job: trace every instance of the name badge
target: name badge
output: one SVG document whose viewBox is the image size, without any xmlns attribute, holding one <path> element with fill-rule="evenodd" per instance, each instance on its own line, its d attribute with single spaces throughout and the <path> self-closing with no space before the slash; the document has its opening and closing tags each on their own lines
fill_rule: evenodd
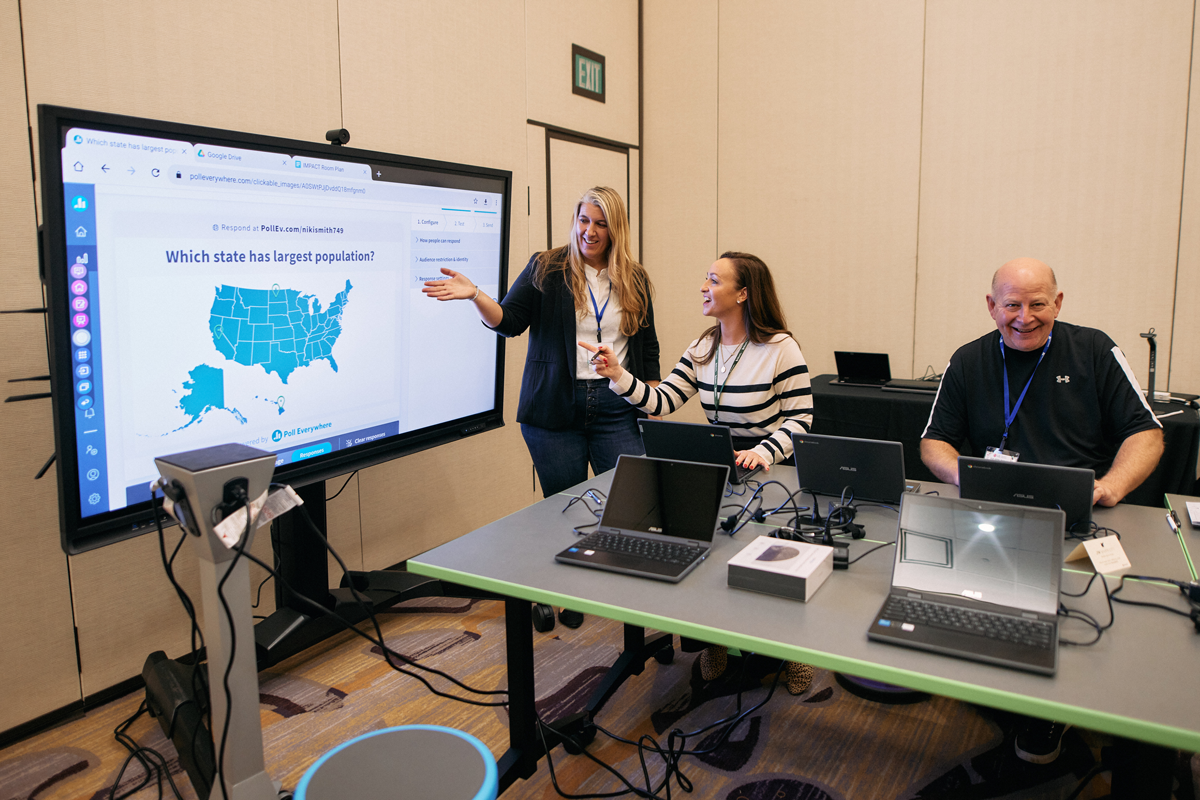
<svg viewBox="0 0 1200 800">
<path fill-rule="evenodd" d="M 985 454 L 985 459 L 1017 462 L 1019 459 L 1019 453 L 1008 450 L 1004 450 L 994 447 L 987 447 Z"/>
</svg>

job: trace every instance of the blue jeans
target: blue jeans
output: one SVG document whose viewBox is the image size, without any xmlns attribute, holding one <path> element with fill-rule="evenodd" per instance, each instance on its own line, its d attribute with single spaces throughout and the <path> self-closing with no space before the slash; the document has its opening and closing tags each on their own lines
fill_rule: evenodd
<svg viewBox="0 0 1200 800">
<path fill-rule="evenodd" d="M 619 454 L 644 455 L 644 450 L 637 425 L 638 413 L 635 408 L 610 390 L 606 379 L 594 380 L 575 380 L 574 418 L 569 426 L 553 430 L 525 424 L 521 428 L 546 498 L 587 480 L 589 462 L 595 475 L 614 468 Z"/>
</svg>

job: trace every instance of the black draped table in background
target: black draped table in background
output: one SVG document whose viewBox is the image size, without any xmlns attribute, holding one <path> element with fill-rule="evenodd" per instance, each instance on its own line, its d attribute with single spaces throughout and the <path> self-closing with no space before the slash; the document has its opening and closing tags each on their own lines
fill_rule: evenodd
<svg viewBox="0 0 1200 800">
<path fill-rule="evenodd" d="M 819 375 L 812 379 L 814 410 L 814 433 L 902 442 L 904 450 L 906 478 L 920 481 L 937 481 L 920 460 L 919 441 L 928 420 L 934 397 L 932 393 L 893 392 L 875 388 L 834 385 L 836 375 Z M 1179 403 L 1156 403 L 1152 405 L 1155 415 L 1172 414 L 1163 418 L 1165 449 L 1157 469 L 1142 485 L 1127 496 L 1124 502 L 1162 507 L 1164 493 L 1197 495 L 1197 461 L 1200 454 L 1200 412 Z"/>
</svg>

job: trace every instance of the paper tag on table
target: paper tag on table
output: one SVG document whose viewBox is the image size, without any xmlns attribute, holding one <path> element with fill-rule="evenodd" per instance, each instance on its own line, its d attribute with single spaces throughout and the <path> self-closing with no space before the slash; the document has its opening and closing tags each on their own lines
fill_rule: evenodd
<svg viewBox="0 0 1200 800">
<path fill-rule="evenodd" d="M 1131 568 L 1131 564 L 1118 538 L 1113 535 L 1084 541 L 1074 549 L 1065 561 L 1071 561 L 1089 558 L 1096 571 L 1105 574 L 1110 574 Z"/>
<path fill-rule="evenodd" d="M 272 493 L 264 492 L 248 505 L 255 528 L 262 527 L 303 502 L 290 485 L 285 485 Z M 231 549 L 240 541 L 246 530 L 247 507 L 243 506 L 214 527 L 214 532 L 226 547 Z"/>
</svg>

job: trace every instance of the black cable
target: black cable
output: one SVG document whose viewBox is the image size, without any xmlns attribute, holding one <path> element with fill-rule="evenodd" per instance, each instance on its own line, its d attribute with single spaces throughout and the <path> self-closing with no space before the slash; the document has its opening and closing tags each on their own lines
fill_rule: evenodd
<svg viewBox="0 0 1200 800">
<path fill-rule="evenodd" d="M 1114 535 L 1120 541 L 1121 535 L 1117 530 L 1099 525 L 1093 521 L 1085 522 L 1086 528 L 1080 532 L 1075 530 L 1081 523 L 1077 522 L 1069 528 L 1066 534 L 1066 539 L 1084 541 L 1102 537 L 1110 535 Z"/>
<path fill-rule="evenodd" d="M 802 511 L 809 509 L 806 507 L 796 506 L 795 497 L 801 490 L 794 492 L 790 491 L 784 484 L 777 480 L 768 480 L 758 484 L 753 493 L 746 501 L 735 515 L 730 515 L 735 521 L 733 527 L 729 529 L 729 535 L 733 536 L 751 521 L 762 523 L 768 517 L 780 512 L 786 506 L 791 505 L 792 512 L 798 515 Z M 778 485 L 786 492 L 786 499 L 773 510 L 768 512 L 763 510 L 763 493 L 766 487 L 772 485 Z M 743 515 L 748 511 L 751 503 L 756 501 L 758 504 L 754 511 L 749 517 L 742 519 Z"/>
<path fill-rule="evenodd" d="M 481 702 L 438 691 L 420 675 L 408 671 L 391 661 L 391 655 L 399 658 L 407 664 L 435 675 L 469 692 L 484 695 L 507 695 L 507 690 L 483 690 L 472 687 L 445 672 L 425 665 L 393 650 L 387 646 L 377 618 L 367 599 L 350 582 L 349 589 L 376 631 L 378 639 L 373 638 L 318 602 L 295 591 L 284 578 L 248 551 L 241 551 L 245 557 L 267 571 L 293 595 L 310 606 L 320 614 L 327 616 L 341 624 L 348 631 L 379 647 L 384 654 L 386 662 L 396 671 L 419 680 L 435 695 L 474 705 L 493 707 L 507 705 L 507 702 Z M 312 520 L 304 507 L 300 505 L 300 511 L 310 529 L 318 538 L 344 571 L 349 571 L 340 555 L 334 550 Z"/>
<path fill-rule="evenodd" d="M 173 563 L 189 533 L 180 523 L 181 536 L 170 557 L 166 556 L 165 533 L 160 515 L 161 503 L 157 498 L 157 490 L 151 487 L 151 502 L 158 536 L 160 555 L 167 576 L 189 617 L 191 628 L 191 642 L 193 658 L 189 677 L 191 690 L 200 711 L 191 736 L 191 743 L 193 763 L 197 763 L 198 749 L 209 734 L 197 736 L 208 717 L 208 730 L 211 731 L 211 705 L 206 701 L 209 696 L 207 674 L 201 667 L 200 650 L 207 648 L 200 628 L 193 603 L 174 575 Z M 176 721 L 173 717 L 166 729 L 169 739 Z"/>
<path fill-rule="evenodd" d="M 348 485 L 351 480 L 357 475 L 358 471 L 357 469 L 349 475 L 341 488 L 331 497 L 326 498 L 326 502 L 332 501 L 342 493 Z"/>
<path fill-rule="evenodd" d="M 1117 588 L 1113 589 L 1110 596 L 1111 601 L 1129 605 L 1157 608 L 1191 619 L 1191 613 L 1157 603 L 1124 599 L 1116 596 L 1124 587 L 1125 579 L 1131 579 L 1172 584 L 1183 590 L 1186 585 L 1179 581 L 1167 578 L 1139 575 L 1127 574 L 1121 576 Z"/>
<path fill-rule="evenodd" d="M 220 778 L 223 797 L 228 798 L 230 794 L 224 767 L 225 752 L 230 728 L 233 706 L 229 680 L 235 663 L 237 647 L 236 624 L 232 610 L 224 594 L 225 583 L 233 573 L 239 561 L 245 554 L 245 548 L 250 539 L 252 532 L 253 517 L 251 513 L 250 500 L 244 488 L 236 484 L 233 488 L 235 499 L 241 503 L 246 513 L 246 523 L 245 530 L 240 540 L 232 546 L 235 554 L 217 585 L 217 596 L 224 611 L 229 631 L 230 646 L 228 660 L 221 680 L 225 697 L 225 713 L 217 756 L 217 774 Z"/>
<path fill-rule="evenodd" d="M 560 513 L 564 513 L 576 503 L 579 502 L 594 516 L 595 522 L 573 526 L 572 531 L 578 535 L 582 536 L 588 533 L 581 529 L 588 528 L 593 528 L 598 526 L 603 512 L 602 501 L 596 498 L 596 494 L 599 490 L 588 490 L 581 495 L 572 497 Z M 597 509 L 590 506 L 588 502 L 589 495 L 593 501 L 597 503 Z"/>
<path fill-rule="evenodd" d="M 666 768 L 662 785 L 651 793 L 654 797 L 663 788 L 667 788 L 670 797 L 669 782 L 673 775 L 683 791 L 692 792 L 692 786 L 679 767 L 680 760 L 685 756 L 701 756 L 709 754 L 722 747 L 742 721 L 766 705 L 772 698 L 785 667 L 784 661 L 780 661 L 774 680 L 765 697 L 757 704 L 733 716 L 716 721 L 693 731 L 685 733 L 676 728 L 669 733 L 667 747 L 663 748 L 658 742 L 648 735 L 644 735 L 636 742 L 620 737 L 605 729 L 592 719 L 592 723 L 595 728 L 616 741 L 637 746 L 639 750 L 639 758 L 644 761 L 645 749 L 648 748 L 663 758 Z M 686 748 L 686 740 L 701 735 L 724 725 L 711 747 L 690 750 Z M 647 789 L 651 789 L 648 782 Z"/>
<path fill-rule="evenodd" d="M 1076 800 L 1093 780 L 1097 776 L 1107 768 L 1102 760 L 1094 765 L 1083 777 L 1075 789 L 1065 800 Z"/>
<path fill-rule="evenodd" d="M 1067 596 L 1080 597 L 1087 593 L 1096 577 L 1099 576 L 1104 590 L 1110 614 L 1110 619 L 1108 623 L 1103 625 L 1089 613 L 1076 609 L 1068 609 L 1060 601 L 1058 615 L 1066 618 L 1081 621 L 1093 627 L 1096 632 L 1096 636 L 1093 640 L 1086 642 L 1078 642 L 1062 638 L 1060 633 L 1059 644 L 1074 646 L 1093 646 L 1099 641 L 1105 631 L 1112 627 L 1115 621 L 1115 615 L 1112 603 L 1113 598 L 1108 589 L 1106 579 L 1102 573 L 1095 572 L 1082 593 Z"/>
<path fill-rule="evenodd" d="M 406 664 L 417 667 L 440 677 L 472 693 L 484 695 L 508 695 L 507 690 L 484 690 L 476 689 L 443 671 L 423 665 L 413 659 L 396 652 L 387 647 L 381 627 L 370 603 L 357 589 L 352 581 L 348 581 L 350 592 L 370 620 L 379 640 L 378 644 L 385 655 L 385 660 L 395 669 L 400 670 L 391 660 L 392 655 L 402 659 Z M 300 509 L 309 528 L 339 565 L 344 574 L 348 573 L 348 568 L 340 556 L 332 547 L 326 538 L 309 516 L 307 509 L 301 505 Z M 473 704 L 493 706 L 498 705 L 506 705 L 506 703 L 480 703 L 446 695 L 441 695 Z M 337 616 L 327 609 L 326 614 Z M 353 630 L 358 630 L 352 626 L 348 626 Z"/>
<path fill-rule="evenodd" d="M 899 509 L 892 505 L 883 503 L 869 502 L 861 502 L 855 503 L 855 507 L 859 508 L 868 507 L 877 507 L 886 509 L 898 514 L 899 513 Z"/>
<path fill-rule="evenodd" d="M 610 798 L 630 794 L 655 800 L 662 800 L 661 791 L 667 790 L 666 798 L 670 798 L 670 782 L 673 776 L 683 792 L 691 793 L 694 787 L 680 769 L 679 762 L 682 757 L 706 755 L 722 747 L 743 720 L 766 705 L 772 698 L 784 669 L 785 664 L 781 661 L 770 689 L 762 701 L 736 715 L 718 720 L 694 731 L 685 733 L 676 728 L 671 731 L 665 748 L 647 733 L 634 742 L 607 730 L 592 719 L 591 723 L 594 728 L 614 740 L 638 748 L 640 764 L 646 789 L 639 788 L 609 765 L 592 754 L 581 744 L 569 736 L 556 732 L 562 739 L 569 742 L 592 761 L 618 778 L 627 788 L 616 792 L 577 795 L 567 793 L 559 786 L 550 751 L 545 738 L 544 729 L 554 730 L 538 716 L 538 728 L 554 788 L 561 796 L 570 800 L 588 800 L 592 798 Z M 666 768 L 661 781 L 657 787 L 652 786 L 645 757 L 648 750 L 662 758 Z M 720 733 L 711 746 L 702 749 L 688 750 L 684 747 L 686 740 L 705 733 L 723 725 L 727 726 Z"/>
<path fill-rule="evenodd" d="M 890 546 L 894 546 L 896 542 L 888 542 L 876 546 L 862 553 L 856 557 L 848 561 L 847 565 L 854 564 L 866 556 L 876 551 Z"/>
<path fill-rule="evenodd" d="M 158 797 L 162 799 L 162 778 L 165 776 L 176 798 L 182 799 L 182 794 L 171 775 L 167 759 L 154 749 L 142 746 L 129 736 L 127 731 L 138 718 L 149 709 L 144 699 L 134 714 L 114 728 L 114 738 L 130 752 L 115 778 L 110 793 L 110 800 L 123 800 L 138 792 L 148 784 L 151 776 L 155 777 L 158 789 Z M 142 782 L 125 793 L 118 796 L 117 792 L 125 772 L 135 758 L 147 772 Z"/>
</svg>

